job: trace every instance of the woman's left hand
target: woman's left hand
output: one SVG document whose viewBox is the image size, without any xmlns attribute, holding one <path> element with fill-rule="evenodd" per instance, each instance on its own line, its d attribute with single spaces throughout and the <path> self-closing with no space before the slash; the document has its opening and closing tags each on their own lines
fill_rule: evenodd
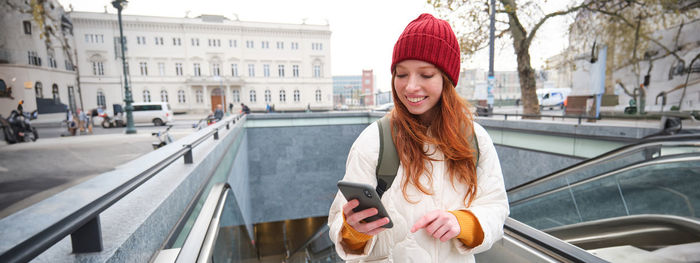
<svg viewBox="0 0 700 263">
<path fill-rule="evenodd" d="M 451 213 L 441 210 L 435 210 L 427 213 L 416 222 L 411 229 L 411 232 L 414 233 L 424 227 L 427 233 L 440 241 L 445 242 L 459 235 L 461 230 L 457 218 Z"/>
</svg>

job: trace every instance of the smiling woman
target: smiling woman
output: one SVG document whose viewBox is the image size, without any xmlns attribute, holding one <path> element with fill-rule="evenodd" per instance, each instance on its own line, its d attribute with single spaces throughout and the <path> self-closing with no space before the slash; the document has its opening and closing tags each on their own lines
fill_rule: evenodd
<svg viewBox="0 0 700 263">
<path fill-rule="evenodd" d="M 357 209 L 360 205 L 355 199 L 347 200 L 339 193 L 333 203 L 329 213 L 330 238 L 335 244 L 338 255 L 346 260 L 413 262 L 474 262 L 474 254 L 488 250 L 503 234 L 503 224 L 509 212 L 500 165 L 493 143 L 484 129 L 473 121 L 465 101 L 458 96 L 454 88 L 459 78 L 460 61 L 459 44 L 449 24 L 428 14 L 422 14 L 407 26 L 394 46 L 392 65 L 392 85 L 395 108 L 378 121 L 390 127 L 391 140 L 398 156 L 394 175 L 380 175 L 380 165 L 389 160 L 381 154 L 388 149 L 381 142 L 384 138 L 377 123 L 373 123 L 362 132 L 353 145 L 348 156 L 345 175 L 343 181 L 368 184 L 382 192 L 381 201 L 390 216 L 371 221 L 378 212 L 377 208 Z M 392 228 L 385 228 L 390 219 L 393 224 Z"/>
</svg>

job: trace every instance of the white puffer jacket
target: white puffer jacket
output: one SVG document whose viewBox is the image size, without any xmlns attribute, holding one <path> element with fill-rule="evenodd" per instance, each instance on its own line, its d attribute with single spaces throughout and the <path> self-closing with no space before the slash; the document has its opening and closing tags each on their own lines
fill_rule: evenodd
<svg viewBox="0 0 700 263">
<path fill-rule="evenodd" d="M 382 201 L 394 224 L 393 228 L 384 231 L 373 237 L 367 244 L 362 254 L 352 254 L 340 244 L 343 221 L 342 206 L 347 202 L 339 191 L 330 209 L 328 222 L 330 229 L 330 236 L 340 257 L 348 261 L 369 262 L 474 262 L 474 254 L 488 250 L 503 234 L 503 224 L 509 213 L 509 208 L 499 161 L 491 139 L 483 127 L 474 122 L 474 130 L 478 140 L 480 152 L 477 170 L 477 194 L 470 207 L 465 207 L 464 198 L 467 186 L 456 181 L 453 188 L 446 170 L 446 164 L 441 161 L 432 163 L 433 174 L 432 195 L 425 195 L 412 185 L 407 188 L 407 194 L 414 203 L 410 203 L 404 199 L 401 185 L 404 175 L 403 166 L 400 166 L 393 184 L 383 196 Z M 469 210 L 476 216 L 484 233 L 483 243 L 471 249 L 455 238 L 446 242 L 442 242 L 426 233 L 424 228 L 412 234 L 409 229 L 425 214 L 436 209 L 447 210 Z M 344 181 L 370 184 L 376 187 L 377 183 L 375 173 L 379 152 L 379 133 L 376 122 L 367 127 L 355 141 L 348 156 Z M 442 153 L 430 146 L 426 146 L 436 159 L 442 160 Z M 424 186 L 428 186 L 428 179 L 424 176 L 421 181 Z"/>
</svg>

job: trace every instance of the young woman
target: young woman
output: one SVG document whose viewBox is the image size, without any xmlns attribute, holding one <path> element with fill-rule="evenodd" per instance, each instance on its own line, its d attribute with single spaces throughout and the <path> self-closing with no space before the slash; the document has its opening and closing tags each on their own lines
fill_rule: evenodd
<svg viewBox="0 0 700 263">
<path fill-rule="evenodd" d="M 394 47 L 392 63 L 392 90 L 395 106 L 390 113 L 392 136 L 400 161 L 400 166 L 392 186 L 385 192 L 381 199 L 393 222 L 393 228 L 388 229 L 381 227 L 390 221 L 386 217 L 369 223 L 363 220 L 378 213 L 375 208 L 352 212 L 359 204 L 357 200 L 346 201 L 341 192 L 337 194 L 329 213 L 330 238 L 335 244 L 337 252 L 344 260 L 410 262 L 474 262 L 473 254 L 487 250 L 503 235 L 503 225 L 509 211 L 499 160 L 490 137 L 482 127 L 474 122 L 465 103 L 455 91 L 460 69 L 460 49 L 455 35 L 447 22 L 425 13 L 407 25 Z M 364 130 L 354 143 L 348 157 L 344 181 L 364 183 L 377 187 L 376 172 L 379 153 L 379 130 L 374 122 Z"/>
</svg>

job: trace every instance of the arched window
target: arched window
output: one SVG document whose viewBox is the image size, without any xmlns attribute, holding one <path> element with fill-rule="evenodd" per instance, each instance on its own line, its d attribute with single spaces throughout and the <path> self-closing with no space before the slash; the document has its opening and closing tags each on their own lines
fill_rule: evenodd
<svg viewBox="0 0 700 263">
<path fill-rule="evenodd" d="M 106 99 L 102 90 L 98 90 L 97 93 L 97 105 L 102 107 L 106 107 Z"/>
<path fill-rule="evenodd" d="M 318 88 L 315 92 L 315 96 L 316 102 L 321 102 L 322 96 L 320 88 L 319 90 Z"/>
<path fill-rule="evenodd" d="M 299 102 L 300 100 L 300 91 L 298 90 L 294 90 L 293 97 L 294 95 L 294 100 L 295 102 Z"/>
<path fill-rule="evenodd" d="M 184 90 L 178 90 L 178 102 L 181 103 L 185 103 L 186 101 L 185 97 L 185 93 Z"/>
<path fill-rule="evenodd" d="M 168 99 L 168 94 L 166 90 L 161 90 L 160 93 L 160 98 L 161 102 L 169 102 Z"/>
<path fill-rule="evenodd" d="M 233 101 L 237 103 L 241 102 L 240 101 L 240 94 L 239 90 L 233 90 Z"/>
<path fill-rule="evenodd" d="M 271 102 L 271 91 L 268 89 L 269 90 L 265 90 L 264 95 L 265 102 L 267 103 Z"/>
<path fill-rule="evenodd" d="M 145 90 L 143 92 L 143 102 L 151 102 L 151 97 L 150 92 L 151 91 Z"/>
<path fill-rule="evenodd" d="M 255 103 L 256 101 L 256 94 L 255 90 L 251 90 L 249 94 L 250 96 L 250 101 L 251 103 Z"/>
<path fill-rule="evenodd" d="M 55 83 L 52 87 L 52 92 L 53 100 L 55 104 L 59 104 L 60 102 L 59 88 L 58 87 Z M 38 82 L 35 84 L 41 87 L 41 82 Z"/>
<path fill-rule="evenodd" d="M 197 103 L 203 103 L 203 91 L 201 90 L 196 90 L 196 99 Z"/>
<path fill-rule="evenodd" d="M 285 102 L 286 100 L 286 91 L 284 90 L 280 90 L 279 93 L 279 101 L 281 102 Z"/>
<path fill-rule="evenodd" d="M 37 82 L 35 85 L 35 94 L 36 98 L 43 98 L 43 88 L 40 82 Z"/>
</svg>

